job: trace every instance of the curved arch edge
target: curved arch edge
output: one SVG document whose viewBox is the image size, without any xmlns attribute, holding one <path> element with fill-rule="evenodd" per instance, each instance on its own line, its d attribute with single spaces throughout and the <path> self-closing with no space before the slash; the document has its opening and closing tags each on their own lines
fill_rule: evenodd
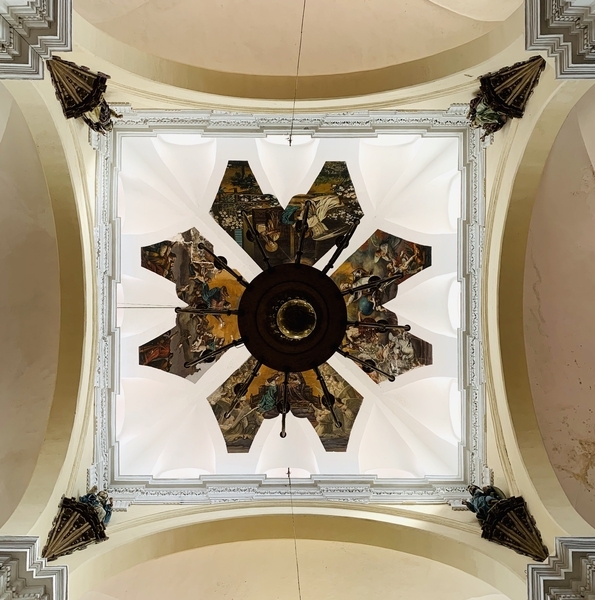
<svg viewBox="0 0 595 600">
<path fill-rule="evenodd" d="M 484 281 L 485 312 L 484 316 L 487 394 L 492 423 L 502 441 L 500 454 L 511 493 L 523 493 L 547 542 L 552 546 L 554 537 L 562 535 L 584 535 L 594 531 L 575 511 L 562 489 L 547 456 L 535 414 L 527 369 L 523 324 L 523 285 L 526 247 L 533 206 L 544 166 L 558 132 L 570 110 L 593 84 L 588 82 L 554 80 L 554 70 L 549 66 L 545 80 L 536 91 L 528 112 L 522 121 L 512 122 L 506 136 L 501 136 L 493 149 L 499 157 L 486 219 L 486 270 Z"/>
<path fill-rule="evenodd" d="M 81 446 L 84 433 L 90 421 L 92 408 L 93 370 L 95 351 L 95 328 L 93 322 L 94 291 L 93 240 L 89 209 L 89 196 L 81 164 L 80 143 L 75 142 L 75 137 L 86 136 L 86 129 L 80 124 L 65 121 L 49 82 L 8 82 L 4 84 L 22 111 L 37 147 L 50 195 L 57 237 L 60 272 L 60 330 L 57 378 L 46 433 L 31 480 L 16 510 L 1 529 L 3 534 L 21 534 L 27 532 L 45 536 L 52 522 L 60 497 L 73 488 L 73 479 L 80 475 L 79 464 L 83 455 Z"/>
<path fill-rule="evenodd" d="M 410 518 L 332 507 L 296 506 L 295 511 L 295 530 L 297 539 L 349 542 L 396 550 L 431 559 L 465 572 L 490 584 L 514 600 L 526 597 L 524 571 L 526 559 L 480 538 L 479 533 L 465 531 L 468 527 L 451 527 L 426 523 L 422 529 L 414 514 Z M 290 507 L 270 507 L 264 515 L 262 508 L 239 508 L 219 510 L 213 513 L 194 514 L 173 519 L 174 523 L 163 521 L 144 523 L 110 535 L 110 541 L 68 558 L 71 598 L 76 599 L 105 579 L 143 562 L 191 549 L 233 542 L 264 539 L 293 539 L 293 531 Z"/>
</svg>

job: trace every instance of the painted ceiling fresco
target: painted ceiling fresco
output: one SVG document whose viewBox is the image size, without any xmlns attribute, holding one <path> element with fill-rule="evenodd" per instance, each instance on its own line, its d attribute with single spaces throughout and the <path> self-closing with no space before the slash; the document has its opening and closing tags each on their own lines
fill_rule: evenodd
<svg viewBox="0 0 595 600">
<path fill-rule="evenodd" d="M 366 284 L 373 276 L 389 278 L 400 272 L 404 277 L 373 290 L 358 291 L 345 296 L 349 320 L 364 322 L 384 321 L 392 325 L 400 325 L 397 316 L 382 305 L 397 296 L 399 284 L 431 265 L 431 248 L 413 243 L 378 230 L 343 263 L 331 276 L 341 290 Z M 416 367 L 432 364 L 432 345 L 406 331 L 398 330 L 382 332 L 363 326 L 349 326 L 346 332 L 343 349 L 365 361 L 371 360 L 384 371 L 396 376 Z M 386 380 L 385 375 L 372 371 L 368 375 L 376 382 Z"/>
<path fill-rule="evenodd" d="M 190 130 L 124 135 L 109 197 L 117 200 L 113 215 L 118 242 L 111 301 L 114 336 L 113 372 L 118 383 L 109 399 L 104 430 L 113 442 L 113 473 L 118 481 L 150 482 L 153 487 L 194 489 L 202 477 L 235 478 L 256 476 L 258 481 L 286 477 L 288 465 L 296 479 L 319 481 L 328 476 L 376 477 L 392 489 L 407 489 L 409 480 L 424 489 L 428 481 L 446 482 L 460 476 L 472 406 L 461 391 L 461 325 L 468 299 L 458 269 L 465 171 L 460 168 L 461 147 L 458 137 L 393 133 L 370 138 L 319 136 L 303 136 L 290 148 L 283 136 L 201 136 Z M 261 273 L 264 262 L 255 241 L 259 240 L 276 266 L 291 260 L 298 249 L 306 206 L 308 210 L 304 262 L 322 269 L 339 249 L 328 272 L 342 294 L 350 322 L 340 346 L 349 357 L 336 353 L 320 366 L 340 426 L 332 418 L 315 372 L 288 374 L 286 436 L 281 438 L 285 374 L 262 366 L 253 380 L 249 380 L 256 365 L 246 346 L 230 347 L 241 338 L 235 314 L 196 314 L 191 308 L 235 310 L 245 290 L 233 274 L 251 281 Z M 347 289 L 399 274 L 403 277 L 355 292 Z M 224 255 L 236 271 L 227 272 L 216 257 Z M 374 330 L 379 321 L 397 329 Z M 348 247 L 338 246 L 347 232 Z"/>
<path fill-rule="evenodd" d="M 250 225 L 273 265 L 294 261 L 300 235 L 299 224 L 302 218 L 306 199 L 311 201 L 303 258 L 304 263 L 313 264 L 333 247 L 354 222 L 363 216 L 345 162 L 326 162 L 307 194 L 293 197 L 285 210 L 274 196 L 263 194 L 247 161 L 229 161 L 211 213 L 214 219 L 262 268 L 266 267 Z M 392 377 L 421 366 L 432 364 L 432 345 L 402 329 L 378 330 L 364 325 L 377 322 L 400 326 L 397 315 L 383 306 L 397 295 L 399 284 L 431 265 L 431 248 L 378 230 L 332 273 L 332 279 L 341 290 L 364 285 L 373 277 L 386 279 L 402 273 L 401 278 L 370 289 L 344 294 L 349 321 L 361 322 L 347 328 L 342 349 L 363 361 L 371 362 Z M 169 239 L 140 248 L 142 267 L 175 283 L 176 294 L 187 305 L 198 308 L 237 309 L 244 288 L 233 276 L 214 262 L 212 245 L 197 229 L 192 228 Z M 139 347 L 139 363 L 196 382 L 222 354 L 195 365 L 188 364 L 205 354 L 223 349 L 240 337 L 236 315 L 207 315 L 176 311 L 176 326 Z M 256 362 L 252 356 L 207 398 L 230 453 L 247 453 L 264 419 L 279 417 L 278 406 L 284 395 L 284 373 L 262 366 L 235 408 L 229 411 L 238 391 L 254 369 Z M 287 393 L 293 416 L 310 421 L 326 452 L 345 452 L 363 397 L 327 363 L 320 367 L 330 392 L 337 399 L 334 407 L 340 426 L 323 403 L 323 391 L 313 371 L 289 374 Z M 359 365 L 376 384 L 388 379 L 381 373 Z"/>
<path fill-rule="evenodd" d="M 367 323 L 383 321 L 391 325 L 399 325 L 398 316 L 382 305 L 396 297 L 399 283 L 431 265 L 431 248 L 413 243 L 378 230 L 335 271 L 332 278 L 341 290 L 362 285 L 374 276 L 388 278 L 400 272 L 403 278 L 371 290 L 360 291 L 345 295 L 349 320 Z M 216 268 L 212 259 L 198 244 L 205 244 L 210 250 L 214 247 L 194 228 L 168 240 L 141 248 L 141 263 L 143 267 L 174 282 L 178 297 L 190 306 L 209 308 L 237 308 L 244 288 L 228 272 Z M 176 316 L 176 326 L 139 347 L 139 361 L 141 365 L 156 368 L 196 382 L 215 360 L 188 367 L 187 363 L 206 353 L 220 349 L 240 337 L 236 317 L 232 315 L 202 315 L 180 312 Z M 382 370 L 395 377 L 416 367 L 432 364 L 432 345 L 404 330 L 381 331 L 354 325 L 347 328 L 342 348 L 363 361 L 372 361 Z M 388 378 L 380 373 L 364 368 L 372 380 L 378 383 Z"/>
<path fill-rule="evenodd" d="M 308 215 L 308 227 L 302 260 L 303 264 L 313 264 L 334 246 L 336 239 L 347 231 L 351 223 L 363 216 L 346 164 L 339 161 L 326 161 L 307 194 L 294 196 L 284 210 L 274 195 L 263 194 L 247 161 L 229 161 L 216 198 L 210 213 L 217 222 L 263 269 L 266 265 L 261 254 L 251 235 L 243 213 L 249 218 L 258 234 L 272 265 L 293 262 L 299 239 L 299 232 L 295 227 L 302 217 L 306 200 L 310 200 L 313 206 Z"/>
<path fill-rule="evenodd" d="M 143 267 L 174 282 L 178 297 L 190 306 L 209 308 L 236 308 L 243 288 L 228 272 L 216 268 L 211 257 L 198 246 L 202 243 L 211 250 L 213 246 L 193 227 L 171 239 L 141 248 L 141 263 Z M 195 381 L 213 364 L 207 362 L 187 368 L 185 364 L 205 352 L 217 350 L 240 337 L 235 316 L 219 315 L 206 315 L 178 312 L 176 316 L 176 326 L 139 347 L 139 361 L 141 365 L 152 367 Z"/>
<path fill-rule="evenodd" d="M 245 381 L 256 364 L 256 359 L 250 358 L 223 383 L 208 399 L 225 440 L 229 453 L 243 453 L 248 451 L 264 419 L 276 418 L 279 414 L 276 406 L 284 392 L 284 373 L 263 366 L 251 384 L 245 396 L 227 418 L 226 415 L 235 397 L 237 387 Z M 323 391 L 313 371 L 298 373 L 291 373 L 288 378 L 287 395 L 293 415 L 299 418 L 305 418 L 312 424 L 326 451 L 346 451 L 351 429 L 364 398 L 331 367 L 325 363 L 319 367 L 329 390 L 335 398 L 334 410 L 341 427 L 336 426 L 330 412 L 323 404 Z"/>
</svg>

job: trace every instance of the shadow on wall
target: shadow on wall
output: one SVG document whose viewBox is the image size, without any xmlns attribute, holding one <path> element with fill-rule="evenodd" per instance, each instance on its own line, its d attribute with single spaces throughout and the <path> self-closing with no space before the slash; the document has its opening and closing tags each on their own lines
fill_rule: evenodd
<svg viewBox="0 0 595 600">
<path fill-rule="evenodd" d="M 529 232 L 525 268 L 524 293 L 524 330 L 528 370 L 536 414 L 549 459 L 570 502 L 584 519 L 595 527 L 595 405 L 593 398 L 595 391 L 595 311 L 593 300 L 595 293 L 595 243 L 593 235 L 595 222 L 595 90 L 591 89 L 572 110 L 556 138 L 545 167 L 533 211 Z"/>
<path fill-rule="evenodd" d="M 4 524 L 18 505 L 31 479 L 45 434 L 54 391 L 57 370 L 60 322 L 60 278 L 56 234 L 50 198 L 36 147 L 23 115 L 6 88 L 0 83 L 0 246 L 1 250 L 0 277 L 2 284 L 0 304 L 4 350 L 0 370 L 0 527 Z"/>
</svg>

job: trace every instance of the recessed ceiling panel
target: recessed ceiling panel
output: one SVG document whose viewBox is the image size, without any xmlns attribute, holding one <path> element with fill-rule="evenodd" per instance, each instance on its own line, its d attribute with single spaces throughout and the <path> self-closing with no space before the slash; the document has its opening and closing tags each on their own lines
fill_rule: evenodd
<svg viewBox="0 0 595 600">
<path fill-rule="evenodd" d="M 425 125 L 416 117 L 396 127 L 393 113 L 377 113 L 377 126 L 358 133 L 362 118 L 319 135 L 318 125 L 296 129 L 300 142 L 290 148 L 282 133 L 266 135 L 252 116 L 251 131 L 237 127 L 237 118 L 216 118 L 225 135 L 209 126 L 212 115 L 187 113 L 187 127 L 167 125 L 168 116 L 133 114 L 118 125 L 101 151 L 104 179 L 100 190 L 98 214 L 107 215 L 99 231 L 110 231 L 111 239 L 99 237 L 105 285 L 99 300 L 105 315 L 103 355 L 110 365 L 98 389 L 98 432 L 112 449 L 102 458 L 102 446 L 91 478 L 110 488 L 117 501 L 167 501 L 212 502 L 235 482 L 230 499 L 267 498 L 285 488 L 288 468 L 306 497 L 325 497 L 331 484 L 339 497 L 350 497 L 356 488 L 364 501 L 458 501 L 468 481 L 480 482 L 484 476 L 481 417 L 483 396 L 477 370 L 480 353 L 476 295 L 479 259 L 475 237 L 481 212 L 477 139 L 456 111 L 447 117 L 428 112 Z M 285 373 L 258 363 L 242 340 L 236 312 L 247 286 L 261 271 L 294 262 L 299 250 L 306 268 L 326 269 L 348 316 L 341 348 L 316 370 Z M 291 407 L 287 415 L 280 414 L 281 398 Z M 336 399 L 329 411 L 328 394 Z"/>
</svg>

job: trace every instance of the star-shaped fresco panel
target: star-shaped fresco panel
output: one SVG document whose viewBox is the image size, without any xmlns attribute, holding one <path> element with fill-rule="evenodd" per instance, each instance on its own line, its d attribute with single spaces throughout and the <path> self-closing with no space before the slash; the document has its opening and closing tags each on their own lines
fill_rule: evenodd
<svg viewBox="0 0 595 600">
<path fill-rule="evenodd" d="M 349 320 L 354 323 L 347 328 L 342 349 L 360 361 L 360 365 L 377 384 L 416 367 L 432 364 L 432 345 L 402 329 L 388 328 L 379 330 L 369 324 L 399 325 L 397 316 L 382 306 L 397 295 L 399 283 L 431 265 L 431 249 L 378 230 L 333 273 L 332 279 L 344 294 Z M 218 197 L 213 208 L 213 216 L 257 262 L 261 255 L 249 233 L 257 235 L 273 265 L 287 262 L 295 256 L 296 225 L 302 217 L 303 203 L 295 196 L 284 212 L 274 197 L 262 195 L 247 162 L 230 162 Z M 192 308 L 225 310 L 237 308 L 244 288 L 215 258 L 212 245 L 194 228 L 174 237 L 141 249 L 142 267 L 175 282 L 177 296 Z M 256 370 L 256 359 L 250 358 L 210 395 L 208 400 L 230 453 L 247 453 L 263 421 L 277 417 L 285 392 L 285 374 L 262 365 Z M 140 364 L 162 370 L 196 382 L 224 350 L 240 338 L 235 315 L 182 312 L 177 313 L 176 326 L 138 348 Z M 324 391 L 314 371 L 287 374 L 287 397 L 292 415 L 310 422 L 326 451 L 345 451 L 363 397 L 325 362 L 319 369 L 334 400 L 334 417 L 323 399 Z M 308 218 L 309 244 L 305 246 L 306 262 L 314 263 L 334 245 L 348 226 L 363 215 L 353 192 L 351 209 L 346 200 L 337 201 L 335 195 L 322 193 L 353 188 L 344 164 L 327 162 L 308 195 L 316 209 L 313 216 Z M 375 279 L 388 281 L 369 289 L 350 291 Z M 288 228 L 285 236 L 270 233 L 281 224 Z M 192 362 L 211 353 L 215 356 L 196 365 Z M 230 193 L 229 185 L 236 186 L 242 193 Z M 387 374 L 365 367 L 370 363 Z M 239 221 L 237 212 L 246 214 Z"/>
</svg>

